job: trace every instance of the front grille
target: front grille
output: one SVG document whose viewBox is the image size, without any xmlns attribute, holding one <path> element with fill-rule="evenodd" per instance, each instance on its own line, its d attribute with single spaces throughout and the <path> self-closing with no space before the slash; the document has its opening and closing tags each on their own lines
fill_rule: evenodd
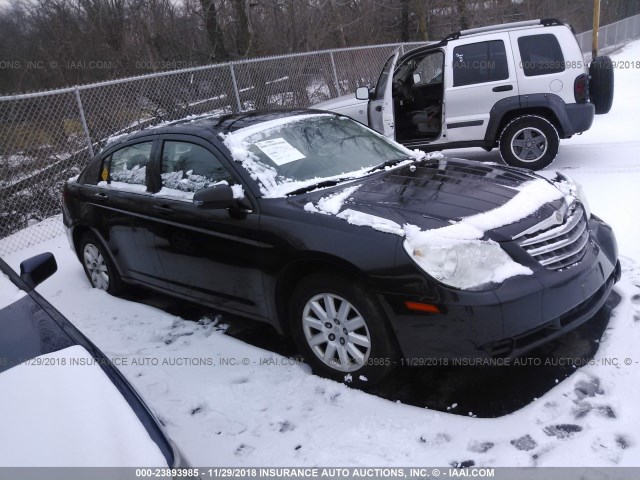
<svg viewBox="0 0 640 480">
<path fill-rule="evenodd" d="M 589 239 L 589 234 L 583 208 L 580 204 L 574 203 L 563 212 L 565 219 L 560 225 L 555 219 L 555 215 L 515 237 L 518 243 L 522 247 L 536 260 L 543 266 L 552 270 L 560 270 L 578 263 L 582 258 L 586 250 Z"/>
</svg>

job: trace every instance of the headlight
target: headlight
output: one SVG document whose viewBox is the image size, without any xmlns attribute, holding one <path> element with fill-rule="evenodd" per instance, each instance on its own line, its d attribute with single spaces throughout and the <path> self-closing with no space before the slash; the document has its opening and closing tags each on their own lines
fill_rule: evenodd
<svg viewBox="0 0 640 480">
<path fill-rule="evenodd" d="M 462 240 L 441 238 L 434 242 L 418 242 L 406 239 L 403 244 L 405 250 L 424 271 L 437 280 L 454 288 L 480 290 L 485 289 L 495 283 L 500 283 L 513 276 L 520 275 L 530 275 L 533 271 L 516 262 L 495 242 L 490 240 Z"/>
<path fill-rule="evenodd" d="M 570 195 L 577 199 L 582 205 L 587 217 L 587 219 L 591 217 L 591 211 L 586 196 L 583 191 L 582 187 L 579 183 L 569 176 L 560 172 L 556 172 L 556 177 L 555 182 L 557 187 L 566 195 Z M 562 187 L 566 186 L 566 188 Z"/>
</svg>

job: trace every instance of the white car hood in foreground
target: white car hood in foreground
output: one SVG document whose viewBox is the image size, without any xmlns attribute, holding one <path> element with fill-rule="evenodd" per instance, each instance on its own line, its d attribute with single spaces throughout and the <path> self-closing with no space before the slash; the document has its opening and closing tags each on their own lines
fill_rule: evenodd
<svg viewBox="0 0 640 480">
<path fill-rule="evenodd" d="M 160 450 L 127 402 L 83 346 L 74 346 L 56 352 L 38 357 L 29 362 L 13 367 L 0 374 L 0 422 L 3 434 L 0 443 L 0 467 L 66 467 L 70 466 L 167 467 L 166 461 Z"/>
</svg>

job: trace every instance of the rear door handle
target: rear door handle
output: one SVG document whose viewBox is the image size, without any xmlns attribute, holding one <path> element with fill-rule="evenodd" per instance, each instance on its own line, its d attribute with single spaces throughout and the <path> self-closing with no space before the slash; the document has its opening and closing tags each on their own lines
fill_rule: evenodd
<svg viewBox="0 0 640 480">
<path fill-rule="evenodd" d="M 492 88 L 493 92 L 500 92 L 513 90 L 513 86 L 511 85 L 501 85 L 503 86 L 499 86 Z"/>
<path fill-rule="evenodd" d="M 165 205 L 153 205 L 153 208 L 154 210 L 164 214 L 169 214 L 173 212 L 173 209 Z"/>
<path fill-rule="evenodd" d="M 100 201 L 106 201 L 110 198 L 105 193 L 99 192 L 100 193 L 95 193 L 93 196 L 94 199 Z"/>
</svg>

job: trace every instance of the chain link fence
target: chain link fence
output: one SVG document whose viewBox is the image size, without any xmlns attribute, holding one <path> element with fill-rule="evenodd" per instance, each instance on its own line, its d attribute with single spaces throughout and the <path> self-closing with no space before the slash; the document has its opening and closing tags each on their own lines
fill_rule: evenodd
<svg viewBox="0 0 640 480">
<path fill-rule="evenodd" d="M 58 235 L 64 231 L 59 217 L 61 188 L 65 180 L 78 174 L 85 164 L 106 142 L 109 137 L 129 133 L 157 123 L 208 112 L 227 113 L 257 109 L 290 108 L 306 108 L 325 100 L 352 93 L 357 87 L 374 85 L 386 59 L 398 48 L 404 53 L 425 43 L 406 43 L 350 48 L 254 59 L 147 75 L 51 91 L 0 97 L 0 256 Z M 599 47 L 604 51 L 617 48 L 631 39 L 640 37 L 640 14 L 603 27 L 599 36 Z M 591 53 L 592 32 L 576 35 L 584 53 Z"/>
</svg>

